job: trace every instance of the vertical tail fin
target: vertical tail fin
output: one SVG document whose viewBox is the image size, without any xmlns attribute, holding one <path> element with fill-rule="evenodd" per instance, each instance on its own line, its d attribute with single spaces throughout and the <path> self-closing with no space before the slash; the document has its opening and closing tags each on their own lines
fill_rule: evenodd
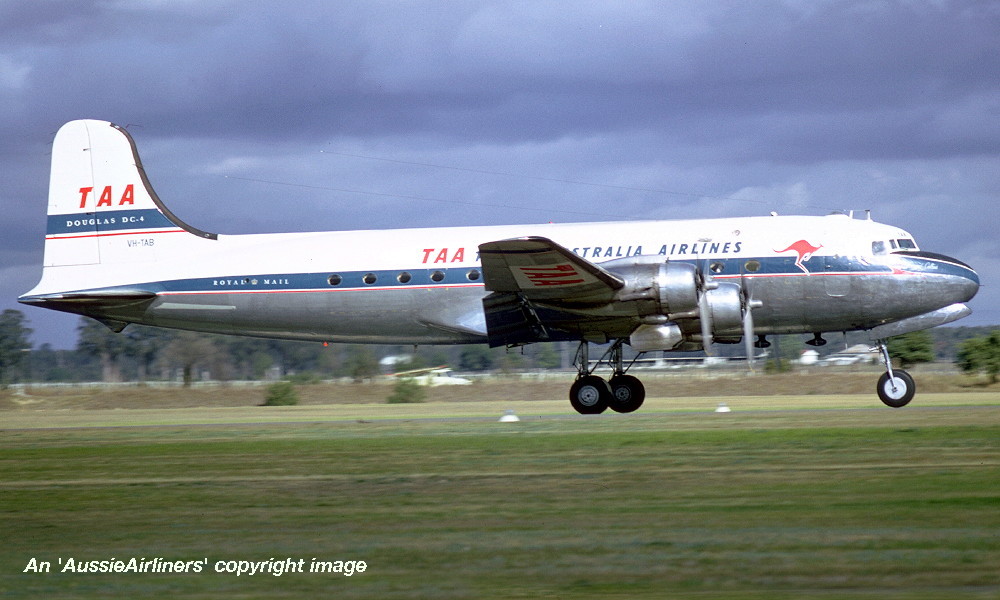
<svg viewBox="0 0 1000 600">
<path fill-rule="evenodd" d="M 105 121 L 79 120 L 67 123 L 57 132 L 53 146 L 46 235 L 42 276 L 35 288 L 19 298 L 19 302 L 96 317 L 120 329 L 131 319 L 127 307 L 156 298 L 155 292 L 144 288 L 143 282 L 168 279 L 181 264 L 203 254 L 218 236 L 195 229 L 174 216 L 163 204 L 150 186 L 131 137 L 123 128 Z"/>
<path fill-rule="evenodd" d="M 203 239 L 215 239 L 217 235 L 204 232 L 187 225 L 171 213 L 159 199 L 149 183 L 132 139 L 125 129 L 105 121 L 79 120 L 66 123 L 57 133 L 53 146 L 44 263 L 45 267 L 100 265 L 155 260 L 158 248 L 174 244 L 157 244 L 167 234 L 192 234 Z"/>
</svg>

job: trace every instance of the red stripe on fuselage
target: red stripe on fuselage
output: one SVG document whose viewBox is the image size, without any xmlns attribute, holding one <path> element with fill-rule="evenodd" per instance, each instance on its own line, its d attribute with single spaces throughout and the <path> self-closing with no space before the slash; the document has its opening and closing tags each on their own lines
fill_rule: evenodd
<svg viewBox="0 0 1000 600">
<path fill-rule="evenodd" d="M 130 231 L 110 233 L 102 233 L 79 235 L 58 235 L 46 236 L 45 240 L 62 240 L 71 239 L 94 238 L 129 235 L 151 235 L 167 233 L 182 233 L 186 230 L 179 229 Z"/>
<path fill-rule="evenodd" d="M 450 288 L 468 288 L 485 287 L 484 284 L 444 284 L 440 285 L 432 285 L 410 286 L 405 285 L 377 287 L 378 286 L 348 288 L 326 289 L 321 288 L 307 289 L 288 289 L 226 290 L 179 291 L 159 292 L 158 296 L 203 295 L 236 294 L 262 294 L 285 293 L 324 293 L 358 291 L 393 291 Z"/>
</svg>

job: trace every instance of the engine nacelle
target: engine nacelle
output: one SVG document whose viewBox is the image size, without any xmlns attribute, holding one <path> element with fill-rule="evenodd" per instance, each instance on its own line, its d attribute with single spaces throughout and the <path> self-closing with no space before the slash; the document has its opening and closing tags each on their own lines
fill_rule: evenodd
<svg viewBox="0 0 1000 600">
<path fill-rule="evenodd" d="M 642 314 L 669 316 L 671 319 L 696 317 L 698 309 L 698 285 L 699 277 L 695 266 L 688 263 L 672 262 L 656 259 L 655 261 L 645 262 L 630 261 L 617 267 L 608 265 L 609 269 L 624 278 L 628 284 L 618 294 L 618 301 L 646 301 L 651 304 Z"/>
<path fill-rule="evenodd" d="M 667 323 L 658 325 L 644 324 L 639 326 L 630 336 L 629 343 L 633 349 L 640 352 L 655 351 L 664 351 L 671 350 L 679 346 L 684 340 L 684 335 L 677 323 Z"/>
<path fill-rule="evenodd" d="M 618 302 L 635 302 L 635 312 L 643 323 L 630 335 L 630 344 L 638 351 L 668 350 L 677 348 L 684 342 L 700 338 L 695 319 L 707 319 L 712 337 L 717 341 L 736 341 L 743 335 L 744 301 L 740 285 L 732 282 L 715 282 L 710 280 L 704 284 L 696 266 L 690 263 L 666 261 L 657 257 L 638 257 L 603 265 L 626 280 L 626 285 L 616 296 Z"/>
<path fill-rule="evenodd" d="M 741 289 L 738 284 L 730 282 L 717 283 L 717 288 L 705 290 L 706 300 L 705 305 L 710 313 L 709 317 L 711 322 L 713 335 L 736 334 L 737 337 L 742 335 L 743 303 Z"/>
</svg>

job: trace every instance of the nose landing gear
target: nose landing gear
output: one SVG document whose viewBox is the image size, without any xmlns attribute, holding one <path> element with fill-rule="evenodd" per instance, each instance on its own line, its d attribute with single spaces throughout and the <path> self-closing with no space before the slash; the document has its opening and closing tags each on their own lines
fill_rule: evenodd
<svg viewBox="0 0 1000 600">
<path fill-rule="evenodd" d="M 589 358 L 589 344 L 585 340 L 580 343 L 574 361 L 579 374 L 570 391 L 570 402 L 574 409 L 580 414 L 598 414 L 609 408 L 620 413 L 628 413 L 636 410 L 644 403 L 645 389 L 639 378 L 626 374 L 629 367 L 623 365 L 622 346 L 624 340 L 620 339 L 615 341 L 604 356 L 591 368 Z M 609 381 L 592 374 L 596 367 L 605 362 L 605 357 L 613 369 L 613 375 Z"/>
<path fill-rule="evenodd" d="M 885 340 L 878 340 L 877 345 L 880 351 L 886 371 L 879 379 L 876 390 L 881 401 L 888 406 L 894 408 L 900 408 L 908 404 L 915 395 L 916 388 L 914 380 L 907 372 L 900 369 L 893 369 Z"/>
</svg>

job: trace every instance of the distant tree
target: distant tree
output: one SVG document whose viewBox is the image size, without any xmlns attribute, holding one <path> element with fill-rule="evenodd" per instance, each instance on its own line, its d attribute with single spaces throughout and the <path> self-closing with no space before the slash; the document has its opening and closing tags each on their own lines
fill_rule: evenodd
<svg viewBox="0 0 1000 600">
<path fill-rule="evenodd" d="M 462 349 L 459 361 L 459 366 L 462 370 L 471 371 L 482 371 L 489 370 L 493 365 L 493 356 L 489 349 L 482 345 L 470 345 Z"/>
<path fill-rule="evenodd" d="M 135 362 L 137 379 L 141 382 L 145 382 L 148 378 L 154 363 L 161 353 L 163 353 L 178 333 L 172 331 L 158 328 L 141 326 L 131 326 L 122 333 L 125 339 L 125 351 Z"/>
<path fill-rule="evenodd" d="M 556 347 L 553 343 L 543 343 L 538 345 L 538 350 L 535 356 L 534 360 L 536 367 L 544 369 L 552 369 L 561 367 L 561 358 L 559 353 L 557 352 Z"/>
<path fill-rule="evenodd" d="M 429 363 L 427 358 L 423 355 L 419 353 L 412 353 L 407 359 L 397 362 L 393 367 L 393 371 L 397 372 L 401 372 L 428 368 Z"/>
<path fill-rule="evenodd" d="M 121 382 L 122 378 L 121 358 L 126 354 L 128 343 L 127 338 L 121 334 L 115 333 L 99 322 L 88 318 L 83 318 L 78 327 L 78 337 L 77 350 L 82 353 L 97 357 L 101 366 L 102 382 Z"/>
<path fill-rule="evenodd" d="M 973 373 L 984 373 L 988 375 L 991 383 L 997 383 L 1000 372 L 1000 329 L 995 329 L 988 336 L 969 339 L 962 343 L 957 354 L 957 363 L 963 371 Z"/>
<path fill-rule="evenodd" d="M 887 343 L 890 358 L 898 359 L 903 368 L 907 368 L 915 364 L 923 362 L 931 362 L 935 359 L 934 342 L 928 330 L 921 330 L 890 338 Z"/>
<path fill-rule="evenodd" d="M 938 361 L 949 361 L 953 362 L 957 360 L 957 353 L 963 341 L 979 337 L 988 337 L 995 328 L 990 326 L 964 326 L 956 327 L 947 326 L 938 327 L 928 330 L 937 343 L 935 349 Z"/>
<path fill-rule="evenodd" d="M 52 382 L 94 379 L 91 377 L 87 377 L 82 373 L 74 361 L 79 355 L 73 350 L 56 350 L 48 343 L 44 343 L 31 352 L 29 357 L 30 363 L 28 371 L 33 381 Z"/>
<path fill-rule="evenodd" d="M 420 384 L 412 378 L 404 377 L 400 377 L 394 385 L 393 392 L 387 397 L 387 403 L 391 404 L 412 403 L 419 403 L 425 400 L 427 392 L 426 387 Z"/>
<path fill-rule="evenodd" d="M 182 368 L 183 386 L 188 387 L 192 384 L 195 367 L 203 365 L 214 359 L 218 350 L 212 339 L 205 335 L 186 331 L 181 331 L 175 338 L 164 350 L 163 359 L 167 361 L 169 365 Z"/>
<path fill-rule="evenodd" d="M 26 327 L 24 314 L 20 311 L 6 308 L 0 315 L 0 387 L 5 387 L 12 379 L 13 370 L 20 365 L 25 356 L 25 350 L 30 348 L 29 336 L 33 330 Z"/>
<path fill-rule="evenodd" d="M 282 406 L 297 405 L 299 401 L 297 392 L 293 384 L 288 381 L 281 381 L 268 386 L 263 406 Z"/>
<path fill-rule="evenodd" d="M 438 347 L 422 347 L 420 352 L 415 354 L 415 358 L 419 358 L 424 361 L 424 365 L 416 368 L 436 367 L 448 365 L 449 361 L 448 355 L 445 351 Z"/>
<path fill-rule="evenodd" d="M 524 368 L 525 358 L 522 352 L 508 350 L 501 358 L 499 368 L 505 374 L 509 374 Z"/>
<path fill-rule="evenodd" d="M 766 350 L 768 354 L 768 358 L 764 367 L 765 371 L 769 373 L 782 373 L 791 371 L 794 367 L 794 362 L 800 358 L 803 350 L 801 343 L 801 339 L 796 336 L 786 335 L 771 335 L 769 339 L 771 346 Z"/>
<path fill-rule="evenodd" d="M 348 352 L 348 356 L 346 362 L 347 371 L 354 381 L 359 383 L 365 380 L 371 379 L 379 374 L 379 363 L 370 349 L 365 346 L 353 346 Z"/>
</svg>

